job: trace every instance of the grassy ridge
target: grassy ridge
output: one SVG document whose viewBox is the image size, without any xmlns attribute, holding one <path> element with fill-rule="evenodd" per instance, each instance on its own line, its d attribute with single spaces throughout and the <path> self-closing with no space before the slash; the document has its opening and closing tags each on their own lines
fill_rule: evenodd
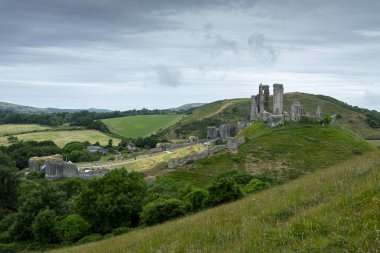
<svg viewBox="0 0 380 253">
<path fill-rule="evenodd" d="M 319 168 L 323 168 L 338 163 L 355 155 L 361 153 L 374 149 L 374 146 L 348 131 L 340 128 L 302 125 L 297 123 L 275 128 L 269 128 L 260 123 L 256 123 L 239 134 L 246 137 L 246 143 L 240 147 L 237 153 L 222 152 L 211 157 L 200 160 L 164 174 L 162 176 L 169 177 L 179 180 L 188 181 L 200 187 L 206 187 L 214 178 L 223 173 L 232 169 L 241 169 L 250 171 L 255 174 L 267 173 L 278 178 L 285 180 L 291 179 Z"/>
<path fill-rule="evenodd" d="M 120 140 L 115 138 L 112 138 L 106 135 L 99 131 L 95 130 L 58 130 L 56 131 L 50 131 L 36 132 L 23 134 L 15 135 L 19 140 L 28 140 L 41 141 L 50 140 L 55 142 L 59 147 L 63 147 L 66 144 L 73 141 L 78 141 L 82 142 L 87 141 L 94 143 L 98 141 L 101 145 L 107 145 L 109 139 L 113 139 L 113 144 L 117 145 Z M 0 137 L 0 145 L 8 145 L 7 137 Z"/>
<path fill-rule="evenodd" d="M 186 117 L 172 127 L 173 132 L 182 130 L 183 135 L 195 135 L 204 137 L 208 124 L 214 124 L 229 123 L 234 124 L 244 119 L 248 119 L 250 112 L 250 99 L 246 98 L 241 99 L 235 99 L 219 101 L 204 105 L 194 110 L 190 116 Z M 310 112 L 314 116 L 318 105 L 320 106 L 323 113 L 327 115 L 340 114 L 342 117 L 339 122 L 340 126 L 358 134 L 363 138 L 368 139 L 380 139 L 380 129 L 372 129 L 366 122 L 366 118 L 364 114 L 350 109 L 331 99 L 324 99 L 320 96 L 309 94 L 296 92 L 294 93 L 284 93 L 284 111 L 290 112 L 292 103 L 297 100 L 301 102 L 306 112 Z M 269 101 L 269 111 L 272 111 L 273 98 L 271 95 Z"/>
<path fill-rule="evenodd" d="M 101 120 L 109 127 L 110 131 L 121 136 L 134 138 L 147 136 L 156 132 L 157 130 L 165 128 L 173 124 L 183 117 L 179 114 L 171 114 L 169 115 L 144 115 L 123 117 L 117 118 L 107 119 Z"/>
<path fill-rule="evenodd" d="M 156 226 L 134 231 L 125 235 L 98 242 L 56 250 L 51 252 L 86 252 L 90 253 L 105 252 L 345 252 L 376 252 L 380 247 L 378 230 L 380 226 L 380 189 L 379 185 L 380 177 L 380 151 L 376 150 L 356 158 L 350 159 L 339 165 L 318 171 L 287 183 L 248 197 L 240 201 L 204 211 L 194 215 Z"/>
</svg>

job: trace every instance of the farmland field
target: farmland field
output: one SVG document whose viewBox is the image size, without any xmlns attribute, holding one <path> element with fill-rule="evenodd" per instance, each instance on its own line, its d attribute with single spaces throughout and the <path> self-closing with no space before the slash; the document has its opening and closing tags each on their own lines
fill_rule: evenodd
<svg viewBox="0 0 380 253">
<path fill-rule="evenodd" d="M 119 142 L 119 140 L 115 138 L 112 138 L 98 131 L 94 130 L 74 130 L 70 131 L 64 130 L 59 131 L 54 131 L 36 132 L 24 134 L 14 135 L 20 140 L 32 140 L 39 141 L 50 140 L 55 142 L 58 146 L 62 147 L 66 144 L 73 141 L 88 141 L 94 144 L 97 140 L 102 145 L 107 145 L 109 138 L 113 139 L 113 145 L 117 145 Z M 0 145 L 8 145 L 7 137 L 0 137 Z"/>
<path fill-rule="evenodd" d="M 107 119 L 101 120 L 109 127 L 110 131 L 121 136 L 129 137 L 133 138 L 149 136 L 149 135 L 154 133 L 158 130 L 172 125 L 182 118 L 184 115 L 176 114 L 171 114 L 169 115 L 148 115 L 130 116 L 117 118 Z"/>
<path fill-rule="evenodd" d="M 47 126 L 43 126 L 34 124 L 3 124 L 5 125 L 0 125 L 0 136 L 11 135 L 13 135 L 27 132 L 42 131 L 49 129 L 51 129 L 51 128 Z"/>
</svg>

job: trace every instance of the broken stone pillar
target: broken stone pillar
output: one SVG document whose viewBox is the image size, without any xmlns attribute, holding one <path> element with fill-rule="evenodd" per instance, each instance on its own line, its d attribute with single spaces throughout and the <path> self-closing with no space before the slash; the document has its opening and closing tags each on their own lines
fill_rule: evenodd
<svg viewBox="0 0 380 253">
<path fill-rule="evenodd" d="M 258 99 L 259 97 L 258 106 L 258 110 L 260 115 L 264 113 L 267 108 L 268 110 L 269 100 L 270 91 L 269 93 L 269 87 L 268 85 L 264 85 L 260 84 L 259 86 L 259 90 Z"/>
<path fill-rule="evenodd" d="M 252 121 L 256 121 L 258 118 L 258 108 L 257 104 L 256 97 L 257 96 L 253 95 L 251 97 L 251 105 L 250 120 Z"/>
<path fill-rule="evenodd" d="M 274 84 L 273 87 L 273 113 L 276 115 L 282 115 L 283 111 L 283 98 L 284 88 L 282 84 Z"/>
<path fill-rule="evenodd" d="M 321 121 L 322 119 L 322 112 L 320 106 L 318 106 L 317 109 L 316 113 L 316 117 L 317 121 Z"/>
<path fill-rule="evenodd" d="M 219 128 L 219 135 L 220 139 L 224 141 L 225 140 L 229 137 L 234 136 L 235 132 L 235 127 L 228 124 L 221 124 Z"/>
<path fill-rule="evenodd" d="M 216 139 L 218 136 L 218 129 L 215 127 L 207 127 L 207 139 Z"/>
<path fill-rule="evenodd" d="M 330 125 L 333 126 L 337 126 L 338 124 L 337 115 L 333 115 L 332 117 L 331 115 L 331 120 Z"/>
</svg>

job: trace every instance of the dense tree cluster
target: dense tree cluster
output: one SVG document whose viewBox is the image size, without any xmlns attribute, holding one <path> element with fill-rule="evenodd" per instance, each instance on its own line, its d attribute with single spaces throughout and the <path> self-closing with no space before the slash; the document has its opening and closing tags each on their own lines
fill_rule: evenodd
<svg viewBox="0 0 380 253">
<path fill-rule="evenodd" d="M 28 246 L 30 250 L 55 244 L 69 244 L 77 242 L 87 242 L 100 239 L 104 235 L 117 235 L 127 232 L 136 227 L 153 225 L 210 207 L 236 200 L 240 198 L 247 192 L 255 192 L 268 187 L 269 183 L 240 170 L 231 171 L 219 177 L 206 189 L 195 188 L 191 185 L 168 178 L 160 178 L 152 184 L 147 184 L 143 178 L 143 174 L 128 171 L 124 169 L 114 170 L 110 172 L 102 178 L 85 181 L 77 179 L 69 179 L 61 181 L 47 181 L 39 179 L 36 184 L 29 186 L 27 190 L 19 191 L 19 181 L 14 170 L 0 168 L 0 182 L 11 179 L 13 183 L 2 187 L 1 192 L 7 192 L 13 197 L 1 195 L 0 209 L 8 209 L 0 218 L 0 245 L 2 240 L 7 242 L 6 247 L 21 245 Z M 0 152 L 0 160 L 5 162 L 10 167 L 14 166 L 10 158 Z M 25 244 L 19 242 L 30 242 Z"/>
</svg>

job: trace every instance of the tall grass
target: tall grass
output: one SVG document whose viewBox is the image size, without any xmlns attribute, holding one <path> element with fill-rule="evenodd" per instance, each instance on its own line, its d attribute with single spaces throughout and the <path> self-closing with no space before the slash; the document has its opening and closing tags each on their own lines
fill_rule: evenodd
<svg viewBox="0 0 380 253">
<path fill-rule="evenodd" d="M 163 224 L 134 231 L 125 235 L 98 242 L 55 250 L 51 252 L 86 252 L 90 253 L 105 252 L 376 252 L 380 247 L 380 151 L 377 150 L 348 160 L 339 165 L 316 171 L 285 184 L 277 186 L 254 195 L 249 196 L 242 200 L 198 213 L 190 216 Z"/>
</svg>

